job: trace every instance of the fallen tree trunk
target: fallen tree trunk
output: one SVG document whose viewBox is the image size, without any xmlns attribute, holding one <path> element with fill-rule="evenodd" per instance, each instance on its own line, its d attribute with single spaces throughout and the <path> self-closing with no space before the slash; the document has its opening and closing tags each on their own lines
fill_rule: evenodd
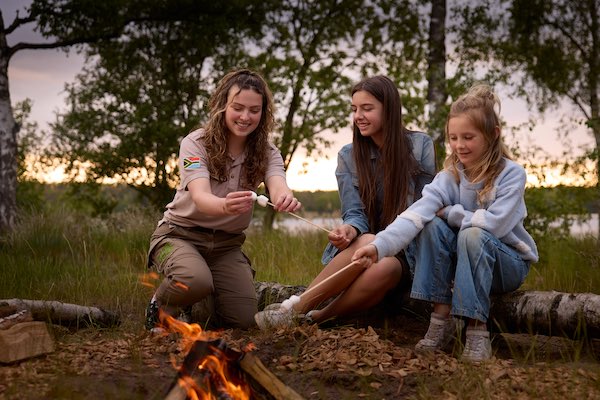
<svg viewBox="0 0 600 400">
<path fill-rule="evenodd" d="M 98 308 L 66 303 L 55 301 L 31 300 L 15 299 L 0 300 L 0 308 L 5 307 L 11 307 L 18 310 L 29 310 L 34 320 L 39 321 L 47 321 L 51 323 L 72 327 L 87 326 L 110 327 L 120 324 L 120 318 L 118 314 Z"/>
<path fill-rule="evenodd" d="M 529 332 L 538 333 L 550 336 L 566 336 L 570 338 L 600 338 L 600 295 L 589 293 L 565 293 L 553 291 L 548 292 L 540 291 L 519 291 L 492 297 L 492 318 L 500 330 L 508 332 Z"/>
<path fill-rule="evenodd" d="M 541 334 L 551 336 L 561 336 L 575 339 L 582 338 L 600 338 L 600 295 L 589 293 L 571 293 L 535 291 L 518 291 L 510 293 L 492 296 L 490 326 L 492 330 L 509 333 L 520 333 Z M 407 292 L 399 292 L 396 298 L 369 311 L 370 321 L 376 316 L 405 313 L 428 320 L 431 309 L 431 304 L 409 298 Z M 293 286 L 285 285 L 275 282 L 256 282 L 255 286 L 257 291 L 260 310 L 270 303 L 281 302 L 293 295 L 298 295 L 305 290 L 305 286 Z M 343 323 L 354 322 L 360 323 L 362 314 L 357 317 L 343 318 Z"/>
</svg>

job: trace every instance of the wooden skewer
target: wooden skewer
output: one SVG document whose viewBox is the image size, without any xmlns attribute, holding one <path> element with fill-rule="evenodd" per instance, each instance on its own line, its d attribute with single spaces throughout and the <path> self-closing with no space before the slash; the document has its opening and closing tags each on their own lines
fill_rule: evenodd
<svg viewBox="0 0 600 400">
<path fill-rule="evenodd" d="M 297 218 L 314 226 L 315 227 L 320 229 L 328 233 L 332 233 L 332 231 L 328 230 L 325 228 L 316 224 L 311 221 L 304 218 L 294 213 L 290 212 L 288 212 L 288 213 Z M 267 204 L 273 207 L 275 207 L 275 205 L 269 201 Z"/>
</svg>

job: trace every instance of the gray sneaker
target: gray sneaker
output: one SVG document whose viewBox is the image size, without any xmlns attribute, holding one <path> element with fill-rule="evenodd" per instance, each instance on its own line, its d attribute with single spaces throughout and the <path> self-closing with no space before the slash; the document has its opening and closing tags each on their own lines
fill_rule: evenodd
<svg viewBox="0 0 600 400">
<path fill-rule="evenodd" d="M 486 330 L 470 330 L 468 329 L 466 333 L 466 344 L 462 355 L 461 360 L 474 363 L 477 363 L 488 360 L 492 357 L 492 351 L 489 332 Z"/>
<path fill-rule="evenodd" d="M 458 331 L 463 328 L 464 321 L 455 319 L 451 317 L 447 318 L 441 318 L 432 313 L 428 330 L 424 338 L 419 341 L 415 347 L 415 351 L 421 353 L 444 349 L 453 339 L 457 337 Z"/>
</svg>

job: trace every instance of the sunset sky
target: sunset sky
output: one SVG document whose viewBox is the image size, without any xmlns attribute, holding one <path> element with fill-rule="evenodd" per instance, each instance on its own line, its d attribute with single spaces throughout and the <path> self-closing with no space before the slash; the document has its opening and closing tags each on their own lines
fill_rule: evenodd
<svg viewBox="0 0 600 400">
<path fill-rule="evenodd" d="M 11 60 L 9 67 L 9 81 L 12 103 L 14 104 L 27 98 L 33 101 L 32 119 L 38 122 L 41 129 L 47 129 L 47 124 L 55 119 L 55 113 L 65 109 L 65 99 L 64 84 L 73 81 L 77 73 L 80 72 L 84 61 L 82 56 L 72 51 L 68 53 L 58 50 L 31 50 L 17 52 Z M 295 156 L 288 172 L 288 182 L 293 190 L 336 190 L 337 186 L 334 174 L 336 163 L 336 155 L 341 146 L 352 141 L 349 127 L 336 135 L 334 146 L 326 152 L 330 158 L 317 160 L 307 159 L 300 153 Z M 572 107 L 567 104 L 557 110 L 548 114 L 544 123 L 531 132 L 525 131 L 520 139 L 521 143 L 530 142 L 555 155 L 559 155 L 563 150 L 556 137 L 555 128 L 558 120 L 562 114 L 574 113 Z M 502 116 L 508 125 L 514 126 L 526 121 L 529 114 L 526 104 L 521 101 L 510 100 L 500 92 L 502 103 Z M 3 14 L 5 26 L 9 25 L 14 18 L 15 11 L 27 2 L 18 0 L 4 0 L 0 8 Z M 593 143 L 592 136 L 581 128 L 569 134 L 570 141 L 574 149 L 584 146 L 590 147 Z M 27 29 L 21 28 L 8 37 L 8 44 L 12 45 L 20 41 L 39 41 L 39 37 L 32 31 L 33 25 Z M 302 165 L 307 162 L 306 173 L 302 173 Z M 55 172 L 54 177 L 60 177 L 60 172 Z M 425 129 L 422 127 L 410 127 L 414 129 Z M 350 112 L 348 118 L 348 126 L 350 126 Z M 524 135 L 530 136 L 527 141 Z"/>
</svg>

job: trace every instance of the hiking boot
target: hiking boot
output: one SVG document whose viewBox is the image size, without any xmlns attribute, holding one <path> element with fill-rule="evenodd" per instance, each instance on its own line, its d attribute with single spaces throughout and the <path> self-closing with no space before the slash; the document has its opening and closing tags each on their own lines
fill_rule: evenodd
<svg viewBox="0 0 600 400">
<path fill-rule="evenodd" d="M 492 357 L 492 351 L 489 332 L 487 330 L 467 329 L 466 334 L 466 344 L 462 355 L 461 360 L 474 363 L 477 363 L 488 360 Z"/>
<path fill-rule="evenodd" d="M 146 309 L 145 314 L 145 328 L 151 332 L 159 323 L 159 308 L 158 304 L 155 300 L 151 300 Z"/>
<path fill-rule="evenodd" d="M 457 332 L 464 322 L 461 320 L 457 320 L 451 317 L 445 318 L 441 317 L 434 313 L 431 314 L 431 315 L 429 328 L 424 338 L 419 341 L 415 347 L 415 351 L 423 353 L 443 349 L 457 336 Z"/>
<path fill-rule="evenodd" d="M 183 308 L 182 308 L 177 319 L 178 320 L 188 324 L 190 324 L 193 322 L 192 311 L 192 306 L 188 306 Z"/>
</svg>

